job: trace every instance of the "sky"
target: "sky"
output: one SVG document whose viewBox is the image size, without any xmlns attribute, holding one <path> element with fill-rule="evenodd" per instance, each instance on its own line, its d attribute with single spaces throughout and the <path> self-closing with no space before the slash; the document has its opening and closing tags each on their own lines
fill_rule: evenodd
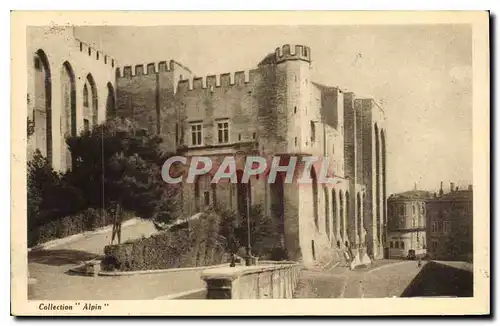
<svg viewBox="0 0 500 326">
<path fill-rule="evenodd" d="M 418 189 L 437 191 L 442 180 L 447 191 L 451 182 L 463 189 L 472 183 L 472 31 L 469 25 L 442 25 L 360 26 L 180 26 L 137 27 L 120 26 L 93 27 L 80 27 L 75 30 L 76 36 L 115 57 L 120 66 L 162 61 L 173 59 L 188 67 L 198 76 L 254 69 L 261 58 L 282 44 L 302 44 L 310 47 L 313 67 L 313 81 L 327 85 L 336 86 L 362 97 L 371 97 L 382 103 L 386 116 L 387 158 L 387 186 L 388 194 L 411 190 L 416 184 Z"/>
</svg>

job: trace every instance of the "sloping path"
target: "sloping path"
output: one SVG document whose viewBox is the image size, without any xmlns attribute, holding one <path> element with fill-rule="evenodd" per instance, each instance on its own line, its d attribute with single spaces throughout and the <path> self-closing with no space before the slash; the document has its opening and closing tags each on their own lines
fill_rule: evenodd
<svg viewBox="0 0 500 326">
<path fill-rule="evenodd" d="M 44 250 L 32 251 L 28 254 L 28 268 L 30 277 L 36 279 L 36 283 L 31 287 L 28 298 L 32 300 L 50 299 L 55 300 L 118 300 L 151 299 L 180 292 L 188 291 L 203 287 L 204 283 L 200 278 L 201 270 L 183 271 L 175 271 L 166 273 L 111 277 L 93 277 L 77 275 L 71 275 L 66 272 L 71 268 L 82 262 L 103 254 L 103 248 L 111 242 L 111 230 L 94 234 L 88 234 L 84 237 L 68 243 L 56 245 Z M 122 242 L 148 236 L 156 232 L 154 225 L 148 221 L 143 220 L 122 229 Z"/>
</svg>

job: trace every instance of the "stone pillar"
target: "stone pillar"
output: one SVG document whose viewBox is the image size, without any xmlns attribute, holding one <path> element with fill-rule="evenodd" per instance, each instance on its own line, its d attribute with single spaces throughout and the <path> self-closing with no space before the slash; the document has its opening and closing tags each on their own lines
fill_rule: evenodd
<svg viewBox="0 0 500 326">
<path fill-rule="evenodd" d="M 341 219 L 340 212 L 340 198 L 339 193 L 340 192 L 336 191 L 334 192 L 335 198 L 335 212 L 334 210 L 335 218 L 335 237 L 336 241 L 339 241 L 342 245 L 342 239 L 340 227 L 340 217 Z"/>
<path fill-rule="evenodd" d="M 355 196 L 354 197 L 355 201 L 354 210 L 354 240 L 357 248 L 359 248 L 360 243 L 359 228 L 360 220 L 359 222 L 360 212 L 360 197 L 358 192 L 355 192 Z"/>
<path fill-rule="evenodd" d="M 380 217 L 379 220 L 378 230 L 380 237 L 379 245 L 382 251 L 381 254 L 383 254 L 384 246 L 383 240 L 384 234 L 384 213 L 383 182 L 382 168 L 383 160 L 383 156 L 381 130 L 380 128 L 378 136 L 379 149 L 378 176 L 377 185 L 380 193 L 379 200 L 377 204 L 378 213 Z"/>
<path fill-rule="evenodd" d="M 360 242 L 362 247 L 366 247 L 366 237 L 364 225 L 364 201 L 365 195 L 363 194 L 359 197 L 361 197 L 361 202 L 360 206 L 361 210 L 360 215 L 360 222 L 359 220 L 360 226 Z"/>
<path fill-rule="evenodd" d="M 347 205 L 348 203 L 346 199 L 346 192 L 343 192 L 342 198 L 341 198 L 343 205 L 343 210 L 341 218 L 342 218 L 343 224 L 343 228 L 341 231 L 344 244 L 348 237 L 347 236 L 347 214 L 348 210 Z"/>
</svg>

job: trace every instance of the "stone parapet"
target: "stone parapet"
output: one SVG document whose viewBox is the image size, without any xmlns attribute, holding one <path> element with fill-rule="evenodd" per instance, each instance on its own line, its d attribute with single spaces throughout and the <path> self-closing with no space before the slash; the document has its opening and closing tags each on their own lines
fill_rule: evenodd
<svg viewBox="0 0 500 326">
<path fill-rule="evenodd" d="M 207 299 L 281 299 L 292 298 L 293 292 L 298 283 L 301 268 L 300 264 L 293 262 L 263 262 L 260 265 L 252 266 L 220 267 L 203 271 L 201 278 L 206 282 L 207 294 Z"/>
</svg>

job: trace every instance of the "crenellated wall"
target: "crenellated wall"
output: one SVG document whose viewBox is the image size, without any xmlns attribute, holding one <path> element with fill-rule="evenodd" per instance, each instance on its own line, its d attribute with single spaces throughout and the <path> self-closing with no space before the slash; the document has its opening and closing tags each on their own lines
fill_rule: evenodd
<svg viewBox="0 0 500 326">
<path fill-rule="evenodd" d="M 115 72 L 118 89 L 117 93 L 118 97 L 118 115 L 128 117 L 132 119 L 137 123 L 139 127 L 147 130 L 151 133 L 162 135 L 163 140 L 162 149 L 166 151 L 175 152 L 178 147 L 178 139 L 179 129 L 178 122 L 180 118 L 176 105 L 175 94 L 179 83 L 181 79 L 192 77 L 191 71 L 183 65 L 173 60 L 155 63 L 150 63 L 133 66 L 126 66 L 122 68 L 117 68 Z"/>
</svg>

